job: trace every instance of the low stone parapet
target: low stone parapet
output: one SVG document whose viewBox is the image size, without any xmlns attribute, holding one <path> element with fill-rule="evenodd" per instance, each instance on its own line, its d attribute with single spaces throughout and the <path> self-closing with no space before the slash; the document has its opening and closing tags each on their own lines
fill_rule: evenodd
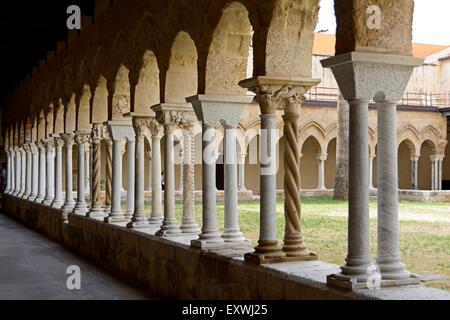
<svg viewBox="0 0 450 320">
<path fill-rule="evenodd" d="M 112 224 L 55 209 L 14 197 L 3 195 L 3 212 L 21 221 L 28 226 L 42 232 L 66 247 L 124 278 L 149 290 L 156 296 L 163 298 L 194 299 L 415 299 L 450 299 L 450 293 L 442 290 L 418 286 L 377 290 L 359 290 L 351 292 L 328 286 L 325 277 L 340 270 L 338 266 L 320 261 L 298 262 L 291 262 L 260 266 L 245 263 L 241 252 L 233 250 L 219 250 L 214 252 L 197 249 L 188 245 L 189 241 L 183 238 L 172 240 L 154 236 L 154 230 L 145 230 L 139 231 L 128 229 L 120 225 Z"/>
</svg>

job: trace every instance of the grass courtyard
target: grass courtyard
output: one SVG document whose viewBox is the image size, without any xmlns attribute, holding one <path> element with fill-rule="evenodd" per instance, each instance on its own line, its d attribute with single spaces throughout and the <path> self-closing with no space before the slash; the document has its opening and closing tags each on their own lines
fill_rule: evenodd
<svg viewBox="0 0 450 320">
<path fill-rule="evenodd" d="M 401 253 L 403 259 L 407 264 L 410 271 L 419 274 L 438 274 L 450 277 L 450 203 L 432 203 L 400 202 L 399 209 L 401 240 Z M 319 254 L 319 259 L 340 265 L 344 263 L 344 259 L 346 255 L 347 239 L 347 201 L 336 201 L 330 198 L 303 198 L 302 203 L 302 225 L 308 247 L 313 251 Z M 241 230 L 253 243 L 257 242 L 259 226 L 259 201 L 239 201 L 239 219 Z M 372 199 L 370 205 L 371 237 L 372 257 L 375 262 L 377 233 L 376 226 L 376 201 Z M 278 235 L 281 241 L 284 231 L 283 200 L 279 199 L 277 203 L 277 217 Z M 450 290 L 450 280 L 427 282 L 427 286 L 435 287 Z M 223 227 L 224 208 L 223 201 L 219 201 L 217 206 L 219 225 Z M 201 202 L 196 202 L 196 219 L 201 226 Z M 177 202 L 177 217 L 181 222 L 182 204 Z"/>
</svg>

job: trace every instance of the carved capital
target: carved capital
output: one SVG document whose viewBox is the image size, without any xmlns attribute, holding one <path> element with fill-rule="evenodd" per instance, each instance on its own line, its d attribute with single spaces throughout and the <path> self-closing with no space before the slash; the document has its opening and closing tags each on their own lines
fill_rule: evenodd
<svg viewBox="0 0 450 320">
<path fill-rule="evenodd" d="M 163 133 L 163 128 L 161 124 L 155 119 L 151 119 L 153 120 L 149 121 L 149 130 L 152 137 L 161 137 Z"/>
<path fill-rule="evenodd" d="M 149 118 L 144 118 L 134 117 L 133 120 L 133 127 L 137 136 L 141 138 L 142 138 L 149 133 L 150 129 L 150 125 L 151 119 Z"/>
<path fill-rule="evenodd" d="M 61 149 L 64 145 L 64 140 L 60 137 L 54 137 L 54 143 L 56 148 Z"/>
<path fill-rule="evenodd" d="M 69 148 L 73 147 L 74 143 L 74 134 L 66 133 L 62 134 L 61 133 L 61 137 L 68 148 Z"/>
<path fill-rule="evenodd" d="M 92 128 L 91 135 L 92 143 L 95 144 L 99 144 L 107 136 L 108 132 L 107 127 L 102 124 L 94 124 Z"/>
<path fill-rule="evenodd" d="M 264 76 L 241 81 L 240 85 L 256 94 L 256 99 L 259 104 L 263 114 L 274 114 L 276 110 L 282 110 L 286 113 L 299 113 L 299 108 L 305 99 L 304 94 L 312 87 L 320 83 L 320 80 L 307 78 L 281 78 Z"/>
<path fill-rule="evenodd" d="M 78 145 L 83 144 L 88 144 L 90 141 L 90 137 L 89 133 L 83 132 L 78 132 L 80 133 L 76 133 L 75 140 Z"/>
</svg>

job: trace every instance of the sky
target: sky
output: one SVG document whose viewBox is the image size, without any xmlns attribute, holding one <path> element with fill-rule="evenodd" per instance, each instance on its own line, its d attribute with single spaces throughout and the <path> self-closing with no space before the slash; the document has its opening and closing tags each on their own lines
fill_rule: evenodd
<svg viewBox="0 0 450 320">
<path fill-rule="evenodd" d="M 445 45 L 450 45 L 450 19 L 449 15 L 450 11 L 450 0 L 415 0 L 415 9 L 413 29 L 413 42 L 418 43 Z M 334 13 L 333 0 L 321 0 L 321 8 L 319 16 L 319 22 L 316 30 L 324 30 L 328 29 L 328 33 L 334 34 L 336 29 L 336 23 Z"/>
</svg>

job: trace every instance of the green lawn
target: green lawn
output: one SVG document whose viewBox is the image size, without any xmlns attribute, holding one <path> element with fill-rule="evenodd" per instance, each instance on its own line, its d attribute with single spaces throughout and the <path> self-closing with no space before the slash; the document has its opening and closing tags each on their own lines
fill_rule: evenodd
<svg viewBox="0 0 450 320">
<path fill-rule="evenodd" d="M 410 271 L 420 274 L 430 273 L 450 276 L 450 203 L 424 203 L 400 202 L 399 209 L 401 240 L 401 251 L 403 260 L 407 263 Z M 347 241 L 347 203 L 343 201 L 336 201 L 330 198 L 304 198 L 302 202 L 302 225 L 308 247 L 313 251 L 319 254 L 319 259 L 325 261 L 337 264 L 343 264 L 346 253 Z M 255 244 L 258 238 L 259 206 L 259 201 L 239 201 L 239 218 L 241 229 Z M 376 251 L 376 201 L 370 201 L 372 255 L 375 259 Z M 277 205 L 277 217 L 278 235 L 281 241 L 284 231 L 283 200 L 278 200 Z M 450 280 L 437 282 L 430 282 L 426 285 L 450 290 Z M 219 226 L 223 226 L 223 202 L 219 201 L 217 206 Z M 201 226 L 201 202 L 196 202 L 196 218 Z M 182 211 L 182 204 L 177 202 L 177 216 L 180 222 Z"/>
</svg>

